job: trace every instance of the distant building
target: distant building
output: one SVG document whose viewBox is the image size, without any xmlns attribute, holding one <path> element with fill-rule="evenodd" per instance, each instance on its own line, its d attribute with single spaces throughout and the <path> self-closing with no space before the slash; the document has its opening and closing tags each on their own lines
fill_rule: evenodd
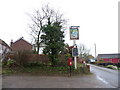
<svg viewBox="0 0 120 90">
<path fill-rule="evenodd" d="M 3 58 L 5 58 L 5 55 L 11 51 L 11 48 L 7 45 L 9 44 L 5 43 L 6 42 L 0 39 L 0 59 Z"/>
<path fill-rule="evenodd" d="M 97 58 L 98 62 L 99 60 L 103 60 L 107 62 L 115 63 L 119 63 L 120 61 L 120 54 L 119 53 L 117 54 L 98 54 Z"/>
<path fill-rule="evenodd" d="M 46 46 L 44 43 L 41 43 L 39 49 L 39 54 L 43 54 L 43 51 Z M 37 51 L 37 45 L 35 44 L 33 44 L 33 50 Z"/>
<path fill-rule="evenodd" d="M 22 38 L 24 37 L 21 38 L 14 42 L 11 40 L 11 48 L 12 52 L 21 51 L 32 51 L 33 46 L 28 42 L 27 41 Z"/>
</svg>

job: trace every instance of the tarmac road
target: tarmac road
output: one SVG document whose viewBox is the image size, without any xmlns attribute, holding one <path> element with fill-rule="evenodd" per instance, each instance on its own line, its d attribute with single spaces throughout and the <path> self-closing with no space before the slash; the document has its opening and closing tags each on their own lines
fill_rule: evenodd
<svg viewBox="0 0 120 90">
<path fill-rule="evenodd" d="M 2 88 L 117 88 L 117 85 L 110 82 L 107 81 L 109 81 L 107 77 L 104 82 L 104 78 L 102 78 L 102 74 L 103 72 L 96 68 L 98 68 L 98 67 L 91 65 L 91 71 L 94 73 L 91 75 L 82 75 L 69 77 L 51 76 L 44 76 L 23 74 L 16 75 L 4 76 L 3 75 L 2 82 Z M 99 76 L 99 72 L 99 71 L 101 72 Z M 115 82 L 116 84 L 116 79 L 114 80 Z M 96 72 L 97 70 L 98 72 Z M 115 75 L 116 77 L 116 74 Z M 111 79 L 111 76 L 110 77 Z"/>
<path fill-rule="evenodd" d="M 90 65 L 91 67 L 91 72 L 95 74 L 97 78 L 103 82 L 104 83 L 116 88 L 118 87 L 118 70 L 114 70 L 106 68 L 100 67 L 94 65 Z"/>
</svg>

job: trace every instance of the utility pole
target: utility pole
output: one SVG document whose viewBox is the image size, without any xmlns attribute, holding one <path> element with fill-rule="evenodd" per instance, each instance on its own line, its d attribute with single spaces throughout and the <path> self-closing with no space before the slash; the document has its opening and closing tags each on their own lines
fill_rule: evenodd
<svg viewBox="0 0 120 90">
<path fill-rule="evenodd" d="M 96 43 L 94 44 L 95 48 L 95 59 L 96 57 Z"/>
</svg>

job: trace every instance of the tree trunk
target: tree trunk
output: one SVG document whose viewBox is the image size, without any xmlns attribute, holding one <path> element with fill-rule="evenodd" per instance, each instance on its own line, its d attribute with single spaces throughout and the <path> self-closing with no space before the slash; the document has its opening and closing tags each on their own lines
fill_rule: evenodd
<svg viewBox="0 0 120 90">
<path fill-rule="evenodd" d="M 39 38 L 40 40 L 40 35 L 41 29 L 38 34 L 37 43 L 37 54 L 39 54 L 40 42 Z"/>
</svg>

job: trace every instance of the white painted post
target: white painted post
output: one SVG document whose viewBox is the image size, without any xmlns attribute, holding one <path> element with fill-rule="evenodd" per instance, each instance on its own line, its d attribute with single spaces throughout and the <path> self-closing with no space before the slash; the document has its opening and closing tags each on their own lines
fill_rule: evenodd
<svg viewBox="0 0 120 90">
<path fill-rule="evenodd" d="M 77 69 L 77 58 L 78 57 L 74 56 L 74 61 L 75 69 Z M 74 39 L 73 42 L 74 48 L 76 48 L 76 41 Z"/>
<path fill-rule="evenodd" d="M 77 69 L 77 57 L 76 56 L 74 57 L 75 69 Z"/>
</svg>

